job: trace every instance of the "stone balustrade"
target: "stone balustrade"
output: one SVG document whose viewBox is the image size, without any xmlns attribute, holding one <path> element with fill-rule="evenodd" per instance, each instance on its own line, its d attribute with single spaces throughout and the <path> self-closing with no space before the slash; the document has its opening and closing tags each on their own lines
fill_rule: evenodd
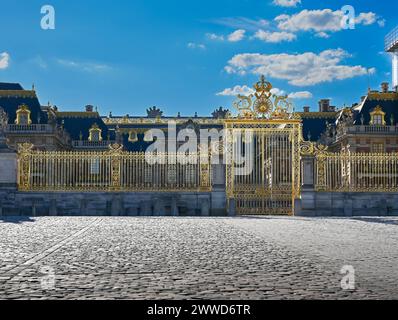
<svg viewBox="0 0 398 320">
<path fill-rule="evenodd" d="M 74 140 L 73 143 L 72 142 L 74 148 L 79 149 L 109 149 L 109 146 L 115 142 L 113 141 L 98 141 L 80 140 Z"/>
</svg>

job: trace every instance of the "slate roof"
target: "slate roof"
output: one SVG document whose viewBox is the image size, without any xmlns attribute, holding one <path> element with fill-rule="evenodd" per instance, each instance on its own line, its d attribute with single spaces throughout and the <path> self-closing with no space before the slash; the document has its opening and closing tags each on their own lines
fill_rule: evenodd
<svg viewBox="0 0 398 320">
<path fill-rule="evenodd" d="M 127 151 L 132 152 L 145 152 L 147 149 L 153 142 L 145 142 L 144 139 L 144 134 L 139 134 L 137 135 L 138 139 L 138 141 L 134 142 L 135 143 L 128 141 L 129 135 L 130 134 L 123 134 L 122 137 L 122 144 L 124 145 L 124 149 Z"/>
<path fill-rule="evenodd" d="M 392 114 L 397 124 L 398 120 L 398 93 L 395 99 L 383 99 L 383 94 L 380 93 L 376 95 L 369 94 L 366 98 L 361 104 L 353 108 L 354 114 L 354 125 L 361 125 L 361 119 L 364 118 L 364 125 L 370 125 L 371 117 L 370 113 L 378 106 L 382 107 L 382 109 L 386 114 L 385 118 L 387 125 L 391 125 L 390 121 Z M 389 95 L 391 96 L 391 92 Z"/>
<path fill-rule="evenodd" d="M 85 112 L 81 112 L 80 118 L 77 113 L 73 113 L 73 116 L 68 116 L 67 113 L 57 113 L 57 123 L 61 126 L 63 123 L 64 128 L 70 135 L 72 140 L 80 140 L 80 133 L 82 133 L 83 140 L 88 140 L 89 136 L 89 131 L 94 124 L 97 124 L 102 131 L 102 139 L 106 140 L 109 132 L 111 140 L 114 140 L 114 132 L 107 127 L 98 113 L 94 113 L 86 114 Z"/>
<path fill-rule="evenodd" d="M 31 113 L 31 119 L 33 124 L 37 124 L 39 122 L 38 120 L 40 117 L 40 123 L 48 123 L 48 117 L 46 112 L 42 111 L 40 103 L 34 91 L 25 91 L 20 84 L 6 83 L 0 83 L 0 106 L 4 109 L 8 116 L 9 120 L 9 124 L 14 124 L 16 117 L 16 112 L 20 106 L 24 104 L 28 106 Z M 11 90 L 12 90 L 12 95 L 7 93 Z"/>
<path fill-rule="evenodd" d="M 23 87 L 18 83 L 6 83 L 0 82 L 0 90 L 23 90 Z"/>
<path fill-rule="evenodd" d="M 333 115 L 337 114 L 333 112 L 330 116 L 326 116 L 322 112 L 317 118 L 316 113 L 311 113 L 308 115 L 302 114 L 303 126 L 303 136 L 304 140 L 308 141 L 309 132 L 311 136 L 311 141 L 316 142 L 319 140 L 323 132 L 325 132 L 327 124 L 331 124 L 335 123 L 336 119 Z"/>
</svg>

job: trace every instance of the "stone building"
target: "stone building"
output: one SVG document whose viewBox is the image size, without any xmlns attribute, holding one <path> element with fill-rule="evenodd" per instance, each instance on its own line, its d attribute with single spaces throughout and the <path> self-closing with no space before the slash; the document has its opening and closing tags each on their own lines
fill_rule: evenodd
<svg viewBox="0 0 398 320">
<path fill-rule="evenodd" d="M 210 116 L 184 115 L 167 116 L 157 107 L 147 108 L 147 116 L 113 115 L 102 116 L 94 106 L 88 105 L 81 110 L 66 112 L 49 104 L 43 106 L 39 101 L 35 89 L 25 91 L 20 84 L 0 83 L 0 214 L 46 215 L 105 214 L 122 215 L 234 215 L 238 200 L 232 199 L 229 193 L 228 167 L 224 162 L 206 169 L 200 162 L 197 166 L 171 167 L 165 169 L 142 167 L 139 174 L 131 169 L 137 161 L 122 156 L 115 165 L 112 152 L 108 155 L 110 148 L 119 155 L 124 151 L 137 158 L 154 142 L 153 137 L 147 135 L 148 130 L 155 129 L 162 130 L 170 144 L 170 124 L 175 125 L 175 135 L 184 128 L 197 133 L 202 129 L 222 131 L 235 119 L 229 110 L 219 107 Z M 380 91 L 370 91 L 351 107 L 338 108 L 332 105 L 330 100 L 324 99 L 319 102 L 318 111 L 311 111 L 311 107 L 305 106 L 303 112 L 295 113 L 293 121 L 287 119 L 285 123 L 300 128 L 300 138 L 303 145 L 321 145 L 335 153 L 392 154 L 398 152 L 398 92 L 390 90 L 387 83 L 383 83 Z M 306 203 L 316 202 L 316 183 L 320 184 L 316 177 L 322 174 L 317 158 L 310 160 L 308 169 L 302 162 L 302 173 L 307 179 L 312 176 L 312 183 L 307 181 L 290 181 L 290 168 L 293 164 L 284 160 L 293 157 L 293 149 L 298 155 L 297 145 L 292 147 L 282 135 L 276 135 L 272 143 L 284 143 L 282 147 L 269 153 L 266 159 L 259 159 L 266 149 L 256 154 L 256 163 L 263 161 L 261 185 L 250 191 L 250 183 L 246 186 L 243 207 L 251 203 L 263 210 L 278 211 L 280 203 L 275 198 L 289 199 L 289 192 L 300 190 L 294 184 L 306 186 L 303 203 L 297 205 L 296 213 L 305 212 Z M 47 152 L 48 158 L 31 158 L 30 163 L 25 162 L 23 155 L 18 155 L 18 145 L 33 145 L 33 150 Z M 127 184 L 133 179 L 142 179 L 142 184 L 126 192 L 107 186 L 100 190 L 106 178 L 106 183 Z M 271 96 L 262 79 L 256 86 L 259 101 L 268 107 Z M 177 186 L 179 180 L 173 177 L 179 174 L 184 178 L 181 189 L 164 186 L 156 190 L 156 183 L 161 183 L 157 175 Z M 65 164 L 59 175 L 63 177 L 56 186 L 50 177 L 58 167 L 54 166 L 55 161 Z M 346 194 L 339 193 L 338 198 L 343 205 L 335 210 L 326 210 L 327 214 L 347 214 L 344 206 Z M 20 172 L 29 172 L 31 180 L 35 181 L 37 189 L 24 189 L 24 178 Z M 77 176 L 84 173 L 90 175 L 90 184 L 81 182 Z M 263 120 L 246 119 L 257 125 Z M 75 162 L 80 156 L 88 158 L 80 163 Z M 210 185 L 202 184 L 199 179 L 208 179 Z M 128 177 L 121 173 L 124 167 L 130 173 Z M 318 209 L 316 203 L 309 206 L 314 210 Z M 28 171 L 23 171 L 25 164 L 30 166 Z M 192 170 L 189 174 L 180 172 L 187 169 Z M 253 106 L 263 112 L 258 103 Z M 392 187 L 395 191 L 395 181 L 391 180 Z M 275 103 L 275 112 L 280 109 Z M 54 160 L 48 162 L 50 155 Z M 352 193 L 351 202 L 356 193 Z M 391 212 L 398 212 L 394 207 Z M 261 127 L 264 132 L 269 129 Z M 334 206 L 326 200 L 327 205 Z"/>
</svg>

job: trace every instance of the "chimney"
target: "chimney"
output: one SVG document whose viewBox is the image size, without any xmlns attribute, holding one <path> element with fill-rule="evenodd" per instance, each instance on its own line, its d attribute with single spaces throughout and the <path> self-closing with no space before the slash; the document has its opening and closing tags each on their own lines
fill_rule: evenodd
<svg viewBox="0 0 398 320">
<path fill-rule="evenodd" d="M 330 99 L 323 99 L 319 101 L 319 112 L 329 112 L 330 110 Z"/>
<path fill-rule="evenodd" d="M 305 113 L 309 113 L 310 111 L 310 107 L 308 106 L 304 106 L 304 111 Z"/>
<path fill-rule="evenodd" d="M 87 113 L 88 112 L 93 112 L 94 108 L 92 105 L 86 105 L 85 109 Z"/>
<path fill-rule="evenodd" d="M 381 85 L 381 92 L 384 93 L 388 93 L 389 91 L 389 83 L 387 82 L 383 82 Z"/>
</svg>

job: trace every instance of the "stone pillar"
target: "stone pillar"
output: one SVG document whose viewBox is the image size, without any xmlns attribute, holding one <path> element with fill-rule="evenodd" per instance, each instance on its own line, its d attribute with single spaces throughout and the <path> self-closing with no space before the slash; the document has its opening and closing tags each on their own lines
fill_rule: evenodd
<svg viewBox="0 0 398 320">
<path fill-rule="evenodd" d="M 142 201 L 140 205 L 140 215 L 143 216 L 151 216 L 153 215 L 152 206 L 150 201 Z"/>
<path fill-rule="evenodd" d="M 16 190 L 17 184 L 17 154 L 10 150 L 5 149 L 1 149 L 0 145 L 0 188 L 3 188 Z"/>
<path fill-rule="evenodd" d="M 302 155 L 302 181 L 300 199 L 295 199 L 294 208 L 294 216 L 312 216 L 316 215 L 315 206 L 316 208 L 315 199 L 315 157 L 312 155 Z"/>
<path fill-rule="evenodd" d="M 171 201 L 171 215 L 174 216 L 179 216 L 179 212 L 178 208 L 177 201 L 176 197 L 173 197 Z"/>
<path fill-rule="evenodd" d="M 315 183 L 314 172 L 314 157 L 312 156 L 303 156 L 302 158 L 303 172 L 303 188 L 307 188 L 309 189 L 314 188 Z"/>
<path fill-rule="evenodd" d="M 234 199 L 229 199 L 228 204 L 228 216 L 233 217 L 237 216 L 236 215 L 236 200 Z"/>
</svg>

